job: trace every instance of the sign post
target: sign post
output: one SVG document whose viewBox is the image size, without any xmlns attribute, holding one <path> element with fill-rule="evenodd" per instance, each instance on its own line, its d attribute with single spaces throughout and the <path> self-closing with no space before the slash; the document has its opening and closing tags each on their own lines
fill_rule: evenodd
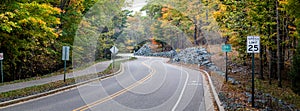
<svg viewBox="0 0 300 111">
<path fill-rule="evenodd" d="M 68 46 L 63 46 L 62 53 L 62 59 L 64 62 L 64 83 L 66 79 L 66 61 L 69 60 L 69 53 L 70 47 Z"/>
<path fill-rule="evenodd" d="M 117 47 L 115 46 L 113 46 L 110 50 L 112 53 L 112 57 L 113 61 L 112 66 L 112 70 L 114 67 L 114 60 L 115 58 L 114 57 L 118 52 L 119 51 Z"/>
<path fill-rule="evenodd" d="M 3 68 L 3 62 L 4 56 L 3 58 L 3 53 L 0 53 L 0 60 L 1 64 L 0 62 L 1 68 L 1 83 L 5 82 L 4 81 Z"/>
<path fill-rule="evenodd" d="M 248 36 L 247 39 L 247 53 L 251 53 L 252 55 L 252 98 L 251 96 L 252 102 L 252 107 L 254 107 L 254 75 L 255 71 L 254 56 L 255 53 L 260 53 L 260 37 L 258 36 Z"/>
<path fill-rule="evenodd" d="M 226 45 L 222 45 L 222 51 L 225 52 L 225 77 L 226 83 L 228 80 L 228 72 L 227 63 L 228 57 L 227 53 L 232 51 L 231 46 L 231 44 L 224 44 Z"/>
</svg>

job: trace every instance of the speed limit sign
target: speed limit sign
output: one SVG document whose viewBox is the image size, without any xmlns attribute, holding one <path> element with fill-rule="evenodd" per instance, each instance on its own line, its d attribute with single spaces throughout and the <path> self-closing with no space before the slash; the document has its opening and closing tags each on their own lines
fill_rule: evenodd
<svg viewBox="0 0 300 111">
<path fill-rule="evenodd" d="M 247 39 L 247 53 L 260 53 L 260 37 L 258 36 L 248 36 Z"/>
</svg>

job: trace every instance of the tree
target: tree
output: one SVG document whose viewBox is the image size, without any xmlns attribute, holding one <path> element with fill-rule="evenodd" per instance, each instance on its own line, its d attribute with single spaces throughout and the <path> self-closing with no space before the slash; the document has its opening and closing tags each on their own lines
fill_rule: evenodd
<svg viewBox="0 0 300 111">
<path fill-rule="evenodd" d="M 0 52 L 3 52 L 5 56 L 4 69 L 6 69 L 5 74 L 5 81 L 27 78 L 47 74 L 62 68 L 61 53 L 61 49 L 63 45 L 72 45 L 76 34 L 81 37 L 79 41 L 82 42 L 80 47 L 76 46 L 70 49 L 86 49 L 86 51 L 90 51 L 94 49 L 97 49 L 99 58 L 101 58 L 107 53 L 106 49 L 110 48 L 117 36 L 122 33 L 121 29 L 125 27 L 127 16 L 129 12 L 122 12 L 121 10 L 125 2 L 124 0 L 119 1 L 119 3 L 115 3 L 108 0 L 48 0 L 36 0 L 32 1 L 20 0 L 5 0 L 0 2 L 0 37 L 0 45 L 1 47 Z M 90 36 L 95 36 L 95 40 L 91 40 L 95 43 L 93 47 L 88 47 L 87 41 L 91 41 Z M 93 58 L 95 55 L 91 55 L 81 58 L 85 61 L 90 61 L 89 57 Z M 76 31 L 81 27 L 86 27 L 82 30 Z M 105 11 L 98 12 L 97 8 Z M 98 20 L 92 20 L 94 16 Z M 97 42 L 99 46 L 96 48 Z M 90 9 L 92 8 L 97 10 Z"/>
<path fill-rule="evenodd" d="M 299 94 L 300 94 L 300 82 L 298 81 L 300 78 L 300 68 L 299 70 L 300 64 L 300 45 L 299 43 L 295 54 L 293 58 L 292 66 L 290 72 L 289 72 L 292 84 L 292 87 L 295 92 Z"/>
<path fill-rule="evenodd" d="M 192 26 L 184 26 L 188 24 L 179 24 L 182 23 L 186 23 L 184 22 L 179 22 L 182 21 L 186 21 L 182 19 L 188 19 L 188 21 L 191 21 L 193 29 L 193 41 L 194 45 L 198 45 L 199 40 L 205 41 L 205 36 L 204 38 L 202 28 L 204 25 L 203 19 L 202 21 L 201 18 L 203 11 L 203 5 L 201 1 L 195 0 L 190 1 L 188 0 L 179 0 L 181 1 L 175 0 L 150 0 L 148 4 L 143 10 L 148 10 L 145 12 L 149 12 L 150 17 L 154 14 L 156 14 L 155 19 L 158 18 L 164 18 L 169 17 L 166 19 L 173 23 L 173 25 L 180 27 L 190 28 Z M 159 11 L 156 10 L 160 9 Z M 151 7 L 156 7 L 154 8 Z"/>
<path fill-rule="evenodd" d="M 109 49 L 114 45 L 114 42 L 123 31 L 122 31 L 126 26 L 126 20 L 130 12 L 126 11 L 122 11 L 122 8 L 125 4 L 125 0 L 120 0 L 122 1 L 115 2 L 108 0 L 102 0 L 98 2 L 86 12 L 79 25 L 76 34 L 73 45 L 74 46 L 73 51 L 73 61 L 74 67 L 80 67 L 81 65 L 88 64 L 95 61 L 95 60 L 110 57 L 106 55 L 110 53 Z"/>
<path fill-rule="evenodd" d="M 277 32 L 277 54 L 278 58 L 276 59 L 278 59 L 277 63 L 277 67 L 278 71 L 277 70 L 278 82 L 278 87 L 282 87 L 281 80 L 282 82 L 281 72 L 282 70 L 281 65 L 282 59 L 281 61 L 282 57 L 281 59 L 282 54 L 281 49 L 281 44 L 280 29 L 279 14 L 278 7 L 279 9 L 279 5 L 278 0 L 276 0 L 276 16 L 277 28 L 276 26 Z"/>
<path fill-rule="evenodd" d="M 38 74 L 42 74 L 47 73 L 56 68 L 58 62 L 56 58 L 57 58 L 57 47 L 54 43 L 58 35 L 55 28 L 60 22 L 57 16 L 60 11 L 58 8 L 55 8 L 48 4 L 40 4 L 36 2 L 26 3 L 19 2 L 13 1 L 2 1 L 1 7 L 6 4 L 5 10 L 1 10 L 0 15 L 1 16 L 0 21 L 2 22 L 0 27 L 1 43 L 0 42 L 2 52 L 5 53 L 5 56 L 9 62 L 5 62 L 4 66 L 7 71 L 5 71 L 5 80 L 8 81 L 13 80 L 19 78 L 23 78 L 35 76 Z M 53 58 L 52 62 L 46 61 Z"/>
<path fill-rule="evenodd" d="M 287 10 L 290 15 L 295 18 L 294 24 L 296 25 L 297 29 L 296 29 L 298 33 L 295 33 L 295 34 L 298 38 L 298 45 L 293 57 L 292 61 L 292 65 L 291 69 L 289 73 L 292 84 L 292 87 L 295 92 L 299 94 L 300 94 L 300 82 L 298 81 L 300 78 L 300 71 L 299 67 L 300 63 L 300 43 L 299 39 L 300 35 L 300 9 L 297 7 L 300 7 L 300 2 L 296 0 L 288 0 L 287 9 L 289 10 Z"/>
</svg>

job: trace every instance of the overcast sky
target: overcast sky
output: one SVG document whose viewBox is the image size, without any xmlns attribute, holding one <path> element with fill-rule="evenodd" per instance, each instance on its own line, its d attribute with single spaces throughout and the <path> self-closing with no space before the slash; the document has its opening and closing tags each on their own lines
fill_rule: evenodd
<svg viewBox="0 0 300 111">
<path fill-rule="evenodd" d="M 131 7 L 127 7 L 123 9 L 131 10 L 135 12 L 137 12 L 141 10 L 141 8 L 147 4 L 146 0 L 133 0 L 133 3 Z M 128 0 L 126 1 L 130 1 L 132 0 Z M 144 13 L 143 14 L 144 16 Z"/>
</svg>

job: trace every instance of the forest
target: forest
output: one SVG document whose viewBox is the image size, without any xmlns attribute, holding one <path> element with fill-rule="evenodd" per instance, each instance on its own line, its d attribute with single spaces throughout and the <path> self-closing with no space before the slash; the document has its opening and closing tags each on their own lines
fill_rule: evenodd
<svg viewBox="0 0 300 111">
<path fill-rule="evenodd" d="M 179 0 L 150 0 L 148 5 L 143 8 L 142 10 L 146 11 L 148 16 L 159 21 L 160 24 L 171 24 L 175 26 L 185 33 L 193 43 L 193 45 L 200 46 L 219 44 L 231 44 L 238 54 L 235 58 L 237 62 L 245 65 L 250 62 L 251 54 L 247 54 L 246 49 L 246 44 L 247 36 L 259 36 L 261 40 L 261 52 L 254 57 L 260 61 L 256 63 L 259 67 L 256 69 L 260 79 L 265 80 L 265 79 L 269 80 L 269 84 L 277 84 L 278 87 L 282 87 L 283 81 L 288 82 L 288 86 L 283 86 L 286 87 L 291 87 L 296 93 L 300 94 L 300 69 L 299 63 L 300 57 L 299 53 L 300 49 L 299 39 L 300 35 L 300 7 L 300 1 L 296 0 Z M 158 25 L 157 25 L 165 28 L 164 25 Z M 158 26 L 153 24 L 153 27 Z M 159 36 L 155 36 L 154 37 L 159 38 Z"/>
<path fill-rule="evenodd" d="M 78 40 L 84 38 L 80 36 L 97 33 L 99 35 L 96 42 L 99 44 L 106 44 L 96 48 L 95 50 L 100 53 L 93 59 L 108 59 L 111 57 L 106 55 L 111 53 L 107 50 L 113 45 L 112 41 L 116 39 L 117 35 L 121 33 L 122 28 L 124 28 L 129 11 L 121 9 L 125 4 L 125 0 L 117 1 L 120 3 L 115 3 L 110 0 L 35 0 L 31 1 L 25 0 L 2 0 L 0 3 L 1 10 L 0 11 L 0 23 L 1 21 L 0 30 L 0 50 L 4 55 L 3 65 L 4 79 L 5 82 L 46 75 L 63 68 L 63 62 L 61 59 L 62 46 L 72 46 L 70 50 L 79 49 L 85 49 L 84 44 L 73 46 L 75 37 L 76 36 Z M 98 17 L 99 21 L 91 20 L 92 17 L 86 17 L 87 13 L 90 14 L 97 13 L 92 16 Z M 99 8 L 96 10 L 108 10 L 106 11 L 92 12 L 88 12 L 90 8 Z M 76 30 L 83 27 L 88 27 L 93 30 L 86 31 L 87 29 L 79 31 Z M 104 18 L 109 16 L 111 18 L 101 21 L 100 17 Z M 74 60 L 68 62 L 69 67 L 73 61 L 74 64 L 78 61 Z M 111 11 L 115 13 L 111 16 L 105 14 L 107 13 L 111 13 Z M 76 58 L 76 53 L 73 54 Z M 96 4 L 97 2 L 97 6 L 93 6 Z M 95 24 L 101 24 L 99 25 L 93 25 Z M 89 61 L 87 58 L 85 61 Z"/>
<path fill-rule="evenodd" d="M 282 81 L 288 81 L 295 92 L 300 93 L 300 49 L 300 1 L 296 0 L 149 0 L 147 5 L 140 10 L 146 12 L 146 17 L 139 13 L 133 14 L 128 10 L 123 10 L 124 6 L 131 5 L 122 0 L 34 0 L 30 1 L 26 0 L 2 0 L 0 3 L 0 52 L 4 53 L 4 73 L 5 81 L 10 81 L 33 77 L 41 76 L 58 70 L 63 67 L 63 62 L 61 59 L 61 50 L 62 46 L 72 46 L 74 60 L 67 62 L 78 68 L 84 62 L 90 62 L 101 59 L 109 59 L 110 55 L 109 48 L 114 45 L 115 41 L 123 42 L 123 46 L 127 49 L 135 49 L 138 44 L 148 38 L 152 38 L 169 43 L 175 49 L 180 49 L 191 46 L 196 46 L 211 45 L 225 43 L 232 44 L 233 48 L 238 52 L 238 61 L 245 64 L 249 61 L 250 55 L 246 53 L 246 40 L 247 36 L 252 35 L 260 36 L 261 40 L 261 52 L 255 57 L 259 59 L 259 72 L 260 79 L 269 79 L 270 84 L 278 84 L 278 87 L 282 87 Z M 95 51 L 96 56 L 93 54 L 81 54 L 90 50 Z"/>
</svg>

